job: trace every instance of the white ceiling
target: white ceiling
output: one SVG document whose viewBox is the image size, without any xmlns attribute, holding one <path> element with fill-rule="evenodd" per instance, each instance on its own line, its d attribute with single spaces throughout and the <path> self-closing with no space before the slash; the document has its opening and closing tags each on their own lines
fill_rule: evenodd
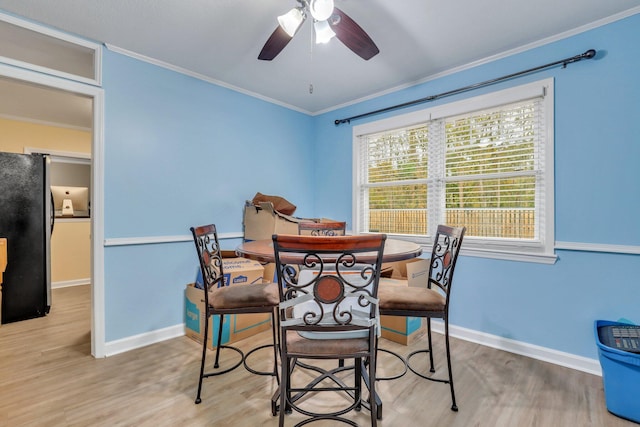
<svg viewBox="0 0 640 427">
<path fill-rule="evenodd" d="M 19 82 L 11 79 L 0 78 L 0 117 L 21 120 L 27 120 L 44 124 L 62 125 L 66 127 L 81 129 L 91 129 L 93 120 L 92 113 L 92 99 L 62 91 Z"/>
<path fill-rule="evenodd" d="M 298 4 L 293 0 L 263 0 L 242 2 L 235 0 L 55 0 L 0 0 L 0 10 L 46 24 L 50 26 L 178 67 L 218 83 L 241 90 L 306 113 L 315 114 L 396 88 L 414 84 L 449 71 L 557 39 L 608 21 L 640 11 L 640 0 L 483 0 L 436 1 L 432 0 L 335 0 L 335 5 L 357 22 L 377 44 L 381 52 L 369 61 L 364 61 L 335 39 L 325 45 L 311 45 L 311 21 L 307 21 L 286 48 L 272 61 L 258 61 L 257 55 L 277 24 L 276 17 Z M 583 48 L 605 49 L 606 46 L 589 46 Z M 313 94 L 309 93 L 309 84 L 313 85 Z M 563 58 L 548 58 L 549 62 Z"/>
</svg>

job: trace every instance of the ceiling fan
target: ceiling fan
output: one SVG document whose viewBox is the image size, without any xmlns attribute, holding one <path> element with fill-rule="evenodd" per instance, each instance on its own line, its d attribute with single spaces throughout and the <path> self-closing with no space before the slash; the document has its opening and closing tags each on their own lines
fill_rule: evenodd
<svg viewBox="0 0 640 427">
<path fill-rule="evenodd" d="M 309 15 L 313 18 L 316 43 L 326 43 L 334 36 L 347 47 L 366 61 L 379 53 L 379 49 L 370 37 L 358 24 L 342 11 L 334 6 L 334 0 L 298 0 L 299 6 L 278 17 L 279 24 L 264 45 L 257 59 L 271 61 L 284 49 L 300 28 Z"/>
</svg>

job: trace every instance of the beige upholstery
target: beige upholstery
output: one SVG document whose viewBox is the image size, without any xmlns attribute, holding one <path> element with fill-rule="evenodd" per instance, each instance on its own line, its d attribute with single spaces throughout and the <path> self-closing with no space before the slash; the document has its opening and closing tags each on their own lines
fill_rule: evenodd
<svg viewBox="0 0 640 427">
<path fill-rule="evenodd" d="M 264 284 L 258 284 L 231 286 L 217 288 L 213 288 L 209 293 L 209 304 L 216 310 L 256 307 L 267 307 L 270 309 L 279 303 L 279 294 L 277 284 L 273 283 L 268 283 Z"/>
<path fill-rule="evenodd" d="M 300 336 L 298 332 L 294 331 L 287 331 L 287 350 L 289 355 L 302 356 L 306 355 L 319 356 L 341 355 L 341 357 L 346 357 L 346 355 L 356 355 L 360 353 L 365 354 L 369 349 L 369 338 L 335 339 L 310 339 Z"/>
<path fill-rule="evenodd" d="M 446 302 L 445 296 L 437 290 L 418 287 L 399 286 L 381 281 L 378 293 L 381 310 L 402 310 L 432 312 L 435 311 L 444 311 Z"/>
</svg>

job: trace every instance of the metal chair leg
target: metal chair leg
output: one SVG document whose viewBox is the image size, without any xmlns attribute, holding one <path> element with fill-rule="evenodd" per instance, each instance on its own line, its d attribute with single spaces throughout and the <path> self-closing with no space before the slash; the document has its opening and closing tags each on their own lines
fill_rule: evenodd
<svg viewBox="0 0 640 427">
<path fill-rule="evenodd" d="M 199 380 L 196 399 L 195 400 L 195 404 L 201 403 L 201 393 L 204 373 L 204 369 L 206 360 L 206 353 L 207 349 L 206 347 L 208 335 L 208 316 L 206 316 L 205 321 L 203 343 L 203 348 L 201 360 L 201 364 Z"/>
<path fill-rule="evenodd" d="M 216 349 L 216 353 L 214 365 L 214 368 L 219 368 L 219 360 L 220 350 L 222 346 L 222 333 L 223 329 L 224 315 L 219 315 L 220 320 L 219 325 L 218 333 L 218 337 Z M 206 347 L 206 339 L 205 341 L 205 349 Z"/>
<path fill-rule="evenodd" d="M 427 318 L 427 326 L 428 344 L 428 348 L 430 364 L 430 372 L 435 372 L 433 353 L 432 339 L 431 318 Z"/>
<path fill-rule="evenodd" d="M 449 335 L 449 327 L 447 318 L 445 320 L 445 341 L 447 362 L 449 377 L 449 382 L 451 393 L 452 401 L 452 405 L 451 410 L 457 413 L 458 408 L 456 403 L 453 380 L 451 360 L 450 350 Z"/>
</svg>

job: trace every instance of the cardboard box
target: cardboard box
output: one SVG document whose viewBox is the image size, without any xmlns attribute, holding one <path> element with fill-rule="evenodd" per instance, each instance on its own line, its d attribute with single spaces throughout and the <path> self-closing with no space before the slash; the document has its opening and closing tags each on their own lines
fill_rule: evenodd
<svg viewBox="0 0 640 427">
<path fill-rule="evenodd" d="M 286 215 L 275 210 L 272 203 L 265 202 L 255 205 L 247 201 L 244 208 L 243 220 L 244 234 L 244 241 L 271 239 L 273 234 L 298 234 L 298 223 L 303 222 L 328 222 L 333 223 L 338 221 L 326 218 L 303 218 Z"/>
<path fill-rule="evenodd" d="M 261 203 L 257 206 L 247 202 L 244 209 L 243 223 L 244 229 L 244 240 L 258 240 L 271 239 L 273 234 L 298 234 L 298 224 L 302 219 L 280 213 L 273 208 L 273 204 L 269 203 Z"/>
<path fill-rule="evenodd" d="M 426 286 L 426 280 L 429 268 L 429 260 L 420 258 L 415 258 L 410 260 L 383 264 L 383 269 L 388 277 L 381 278 L 381 283 L 385 281 L 388 285 L 397 286 Z M 405 345 L 411 344 L 414 340 L 425 332 L 425 328 L 426 322 L 421 318 L 417 317 L 385 316 L 381 316 L 382 337 Z"/>
<path fill-rule="evenodd" d="M 232 343 L 269 329 L 271 319 L 269 314 L 242 314 L 240 315 L 225 315 L 223 324 L 222 339 L 222 344 Z M 185 293 L 185 335 L 201 343 L 204 335 L 204 322 L 206 315 L 204 304 L 204 291 L 191 283 L 186 286 Z M 253 283 L 263 283 L 263 266 L 258 262 L 243 258 L 226 258 L 222 260 L 225 276 L 225 282 L 233 286 L 242 286 Z M 207 347 L 214 350 L 219 327 L 219 316 L 212 316 L 210 320 Z"/>
</svg>

